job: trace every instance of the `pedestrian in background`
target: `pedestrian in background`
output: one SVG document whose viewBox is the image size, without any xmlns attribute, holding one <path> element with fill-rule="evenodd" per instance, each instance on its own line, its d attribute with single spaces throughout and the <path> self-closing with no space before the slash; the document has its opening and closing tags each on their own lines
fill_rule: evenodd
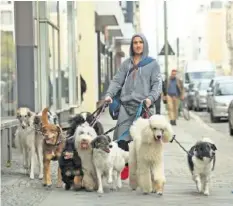
<svg viewBox="0 0 233 206">
<path fill-rule="evenodd" d="M 176 121 L 178 117 L 178 112 L 180 104 L 180 100 L 184 101 L 184 88 L 182 80 L 177 77 L 177 71 L 174 69 L 173 69 L 169 78 L 165 80 L 163 90 L 163 100 L 166 101 L 168 110 L 168 114 L 170 121 L 171 125 L 176 125 Z"/>
</svg>

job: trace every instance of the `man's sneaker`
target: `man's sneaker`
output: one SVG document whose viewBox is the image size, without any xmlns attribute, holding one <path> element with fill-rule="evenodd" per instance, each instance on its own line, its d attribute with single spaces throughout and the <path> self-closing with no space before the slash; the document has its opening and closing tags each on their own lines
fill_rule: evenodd
<svg viewBox="0 0 233 206">
<path fill-rule="evenodd" d="M 125 166 L 121 173 L 121 179 L 124 180 L 128 179 L 129 175 L 129 170 L 128 166 Z"/>
</svg>

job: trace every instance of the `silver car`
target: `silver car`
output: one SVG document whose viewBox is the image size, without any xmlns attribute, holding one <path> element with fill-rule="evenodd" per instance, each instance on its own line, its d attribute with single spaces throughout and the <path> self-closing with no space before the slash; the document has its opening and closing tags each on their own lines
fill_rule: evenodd
<svg viewBox="0 0 233 206">
<path fill-rule="evenodd" d="M 212 97 L 213 89 L 215 85 L 218 81 L 227 80 L 231 80 L 229 79 L 233 80 L 233 77 L 231 76 L 217 76 L 213 78 L 212 78 L 209 84 L 209 88 L 207 90 L 207 111 L 210 112 L 212 108 L 211 109 L 211 105 Z"/>
<path fill-rule="evenodd" d="M 196 92 L 195 90 L 194 105 L 194 109 L 195 111 L 199 111 L 207 108 L 207 90 L 209 86 L 210 80 L 201 80 L 197 85 Z"/>
<path fill-rule="evenodd" d="M 223 81 L 218 81 L 215 85 L 213 91 L 213 93 L 209 94 L 212 96 L 211 101 L 211 107 L 210 116 L 211 122 L 217 122 L 221 119 L 219 118 L 228 118 L 228 108 L 230 103 L 233 98 L 233 80 L 221 80 Z"/>
</svg>

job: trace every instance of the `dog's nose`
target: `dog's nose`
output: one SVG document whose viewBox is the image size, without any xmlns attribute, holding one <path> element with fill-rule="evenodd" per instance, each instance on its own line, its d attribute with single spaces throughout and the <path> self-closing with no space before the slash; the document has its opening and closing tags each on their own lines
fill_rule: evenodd
<svg viewBox="0 0 233 206">
<path fill-rule="evenodd" d="M 109 144 L 109 148 L 112 148 L 114 146 L 110 145 Z"/>
<path fill-rule="evenodd" d="M 161 135 L 157 135 L 157 138 L 160 139 L 161 139 L 162 136 Z"/>
</svg>

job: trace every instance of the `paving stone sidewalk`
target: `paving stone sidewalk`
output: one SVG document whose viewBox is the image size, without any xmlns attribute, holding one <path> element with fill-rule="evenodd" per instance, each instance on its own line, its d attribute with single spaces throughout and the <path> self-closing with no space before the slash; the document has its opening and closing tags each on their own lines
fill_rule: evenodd
<svg viewBox="0 0 233 206">
<path fill-rule="evenodd" d="M 50 191 L 43 188 L 40 180 L 31 180 L 20 173 L 21 161 L 18 152 L 14 151 L 13 157 L 12 168 L 2 168 L 2 186 L 1 197 L 3 206 L 17 205 L 22 206 L 62 206 L 68 204 L 70 205 L 75 204 L 81 206 L 102 206 L 109 205 L 113 206 L 124 205 L 135 206 L 148 205 L 161 205 L 168 206 L 172 205 L 177 206 L 198 205 L 215 206 L 224 205 L 228 206 L 232 205 L 233 197 L 231 190 L 233 190 L 233 168 L 232 159 L 233 139 L 213 130 L 209 130 L 198 122 L 193 120 L 186 121 L 181 117 L 174 128 L 178 139 L 183 146 L 188 149 L 199 139 L 203 136 L 211 137 L 215 142 L 218 148 L 217 155 L 216 171 L 213 176 L 211 194 L 207 197 L 197 194 L 195 186 L 191 179 L 187 164 L 187 158 L 185 152 L 175 143 L 170 143 L 165 146 L 165 170 L 167 181 L 165 188 L 164 196 L 159 197 L 154 194 L 143 196 L 140 191 L 132 192 L 128 187 L 127 182 L 124 183 L 124 187 L 119 192 L 111 192 L 108 190 L 103 196 L 99 196 L 97 193 L 77 192 L 54 188 Z M 107 112 L 101 116 L 101 120 L 106 130 L 114 126 L 115 122 L 111 120 Z M 53 163 L 53 177 L 54 183 L 56 178 L 55 172 L 56 163 Z"/>
</svg>

